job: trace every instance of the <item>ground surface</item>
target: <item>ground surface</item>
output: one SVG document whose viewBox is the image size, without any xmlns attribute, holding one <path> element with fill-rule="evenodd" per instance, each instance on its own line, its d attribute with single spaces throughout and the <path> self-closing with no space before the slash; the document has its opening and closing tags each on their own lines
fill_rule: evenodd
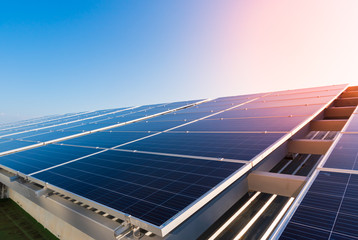
<svg viewBox="0 0 358 240">
<path fill-rule="evenodd" d="M 13 201 L 9 199 L 2 199 L 0 202 L 0 240 L 42 240 L 40 239 L 48 240 L 56 240 L 57 238 L 46 229 L 27 213 L 19 206 Z"/>
</svg>

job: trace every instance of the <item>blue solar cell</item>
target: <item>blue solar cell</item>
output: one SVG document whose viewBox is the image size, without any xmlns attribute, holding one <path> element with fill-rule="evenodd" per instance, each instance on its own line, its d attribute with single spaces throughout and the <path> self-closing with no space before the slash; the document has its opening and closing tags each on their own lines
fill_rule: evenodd
<svg viewBox="0 0 358 240">
<path fill-rule="evenodd" d="M 350 214 L 358 216 L 358 204 L 357 206 L 358 200 L 357 201 L 358 197 L 356 194 L 353 199 L 346 193 L 345 197 L 342 203 L 340 210 L 341 213 L 346 214 Z M 354 186 L 355 189 L 357 189 L 357 186 Z"/>
<path fill-rule="evenodd" d="M 341 84 L 341 85 L 323 86 L 322 87 L 306 88 L 290 90 L 277 91 L 272 93 L 273 95 L 276 94 L 284 95 L 289 94 L 287 95 L 294 94 L 301 94 L 301 93 L 305 94 L 311 92 L 323 92 L 328 91 L 335 90 L 337 94 L 344 89 L 347 85 L 348 84 Z"/>
<path fill-rule="evenodd" d="M 272 107 L 289 106 L 306 104 L 310 105 L 311 104 L 321 104 L 323 105 L 332 100 L 333 100 L 334 96 L 326 96 L 324 97 L 319 97 L 321 98 L 316 97 L 312 98 L 302 98 L 292 99 L 284 100 L 286 99 L 265 101 L 265 98 L 259 99 L 255 101 L 243 105 L 247 108 Z"/>
<path fill-rule="evenodd" d="M 297 92 L 293 92 L 287 93 L 289 92 L 277 93 L 273 93 L 264 97 L 263 96 L 263 100 L 269 100 L 267 101 L 278 100 L 283 100 L 285 101 L 291 99 L 299 99 L 314 98 L 318 98 L 330 96 L 334 97 L 335 96 L 343 89 L 328 89 L 324 91 L 317 91 Z"/>
<path fill-rule="evenodd" d="M 352 236 L 348 235 L 347 237 L 347 235 L 343 235 L 338 233 L 335 233 L 333 232 L 330 238 L 330 239 L 335 240 L 352 240 Z"/>
<path fill-rule="evenodd" d="M 331 232 L 318 229 L 311 227 L 305 225 L 297 224 L 290 222 L 287 226 L 285 231 L 282 234 L 279 239 L 282 240 L 296 240 L 300 239 L 305 240 L 327 240 Z"/>
<path fill-rule="evenodd" d="M 36 178 L 92 200 L 149 222 L 155 225 L 160 226 L 229 176 L 244 165 L 240 163 L 217 162 L 195 159 L 183 158 L 116 151 L 107 151 L 102 153 L 43 172 L 33 175 Z M 191 167 L 191 172 L 183 171 L 183 166 Z"/>
<path fill-rule="evenodd" d="M 208 118 L 208 119 L 233 118 L 257 117 L 259 117 L 280 116 L 301 115 L 311 115 L 317 111 L 321 108 L 322 108 L 322 105 L 304 105 L 284 107 L 266 108 L 252 108 L 254 109 L 243 108 L 247 105 L 243 105 L 242 107 L 233 109 Z"/>
<path fill-rule="evenodd" d="M 52 145 L 49 145 L 41 147 L 32 149 L 3 156 L 0 157 L 0 164 L 7 167 L 25 174 L 30 174 L 34 172 L 66 162 L 72 160 L 94 153 L 99 151 L 99 150 L 87 148 L 81 148 L 68 146 Z"/>
<path fill-rule="evenodd" d="M 225 158 L 244 160 L 250 160 L 286 134 L 282 133 L 202 133 L 191 133 L 167 132 L 136 142 L 124 146 L 121 148 L 136 150 L 165 153 L 191 155 L 208 157 Z"/>
<path fill-rule="evenodd" d="M 341 203 L 341 196 L 336 196 L 328 195 L 324 196 L 325 200 L 326 201 L 322 201 L 322 194 L 314 193 L 316 192 L 309 191 L 301 203 L 302 206 L 329 211 L 331 211 L 336 212 L 338 209 Z"/>
<path fill-rule="evenodd" d="M 344 234 L 345 236 L 349 236 L 352 238 L 350 239 L 357 238 L 358 238 L 358 227 L 357 229 L 358 223 L 358 216 L 339 213 L 337 217 L 333 231 L 337 233 Z M 358 204 L 358 200 L 355 201 L 356 205 Z"/>
<path fill-rule="evenodd" d="M 258 118 L 234 119 L 227 119 L 219 120 L 221 119 L 211 120 L 201 120 L 185 126 L 176 129 L 176 131 L 212 131 L 210 132 L 219 131 L 290 131 L 299 124 L 310 116 L 296 116 L 294 117 L 280 117 Z"/>
<path fill-rule="evenodd" d="M 355 114 L 351 115 L 351 120 L 350 118 L 349 124 L 346 130 L 344 131 L 347 132 L 358 132 L 358 114 Z"/>
<path fill-rule="evenodd" d="M 98 147 L 106 148 L 110 148 L 144 137 L 151 135 L 153 133 L 143 132 L 99 132 L 91 134 L 80 137 L 75 138 L 61 142 L 61 143 L 65 144 L 85 146 Z"/>
<path fill-rule="evenodd" d="M 322 209 L 316 209 L 300 205 L 291 219 L 290 222 L 304 225 L 316 228 L 323 230 L 330 231 L 332 227 L 335 220 L 336 214 L 335 212 L 320 210 Z"/>
<path fill-rule="evenodd" d="M 341 138 L 339 140 L 337 144 L 324 165 L 324 167 L 331 168 L 347 169 L 351 169 L 358 170 L 357 153 L 358 155 L 358 134 L 343 134 Z"/>
</svg>

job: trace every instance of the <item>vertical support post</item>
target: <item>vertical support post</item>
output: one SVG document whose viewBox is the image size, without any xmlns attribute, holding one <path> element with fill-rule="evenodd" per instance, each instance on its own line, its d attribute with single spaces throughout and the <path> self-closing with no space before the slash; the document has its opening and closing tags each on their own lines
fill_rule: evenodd
<svg viewBox="0 0 358 240">
<path fill-rule="evenodd" d="M 0 182 L 0 199 L 3 199 L 8 198 L 8 190 L 7 186 L 3 184 Z"/>
</svg>

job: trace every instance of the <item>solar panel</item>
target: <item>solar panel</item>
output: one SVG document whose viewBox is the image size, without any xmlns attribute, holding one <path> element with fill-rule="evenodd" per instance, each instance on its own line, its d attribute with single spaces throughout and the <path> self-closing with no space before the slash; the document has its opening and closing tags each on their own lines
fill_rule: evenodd
<svg viewBox="0 0 358 240">
<path fill-rule="evenodd" d="M 286 134 L 282 133 L 204 133 L 198 133 L 192 132 L 188 133 L 182 132 L 169 132 L 161 134 L 136 142 L 121 147 L 121 148 L 135 150 L 144 151 L 186 155 L 208 157 L 244 160 L 250 160 L 264 150 L 283 136 Z"/>
<path fill-rule="evenodd" d="M 89 148 L 81 148 L 68 146 L 54 145 L 53 144 L 41 147 L 32 149 L 25 151 L 3 156 L 0 157 L 0 164 L 9 168 L 14 169 L 24 174 L 29 174 L 51 167 L 91 154 L 95 153 L 100 151 L 100 150 Z"/>
<path fill-rule="evenodd" d="M 109 131 L 105 132 L 99 132 L 84 136 L 67 140 L 60 143 L 72 145 L 88 146 L 93 147 L 111 148 L 119 145 L 122 144 L 146 137 L 152 134 L 153 133 L 143 132 L 124 132 Z"/>
<path fill-rule="evenodd" d="M 358 170 L 358 163 L 357 159 L 358 149 L 358 134 L 342 134 L 341 138 L 339 140 L 334 149 L 326 161 L 324 165 L 324 167 L 331 168 L 348 169 L 353 170 Z"/>
<path fill-rule="evenodd" d="M 138 153 L 129 153 L 110 150 L 93 156 L 33 175 L 33 177 L 71 192 L 82 196 L 117 210 L 131 215 L 155 225 L 160 226 L 182 211 L 225 179 L 241 168 L 244 164 L 184 158 L 179 158 L 167 156 L 149 155 Z"/>
<path fill-rule="evenodd" d="M 357 132 L 358 134 L 358 114 L 352 114 L 350 118 L 349 124 L 347 128 L 346 127 L 345 132 Z"/>
<path fill-rule="evenodd" d="M 264 98 L 249 103 L 246 105 L 244 105 L 248 108 L 268 107 L 272 107 L 287 106 L 299 105 L 303 103 L 309 105 L 316 104 L 320 104 L 324 105 L 331 100 L 336 96 L 325 96 L 323 97 L 301 98 L 284 100 L 286 99 L 278 100 L 267 100 L 267 102 Z"/>
<path fill-rule="evenodd" d="M 303 94 L 311 92 L 314 93 L 324 92 L 326 91 L 335 90 L 337 91 L 336 94 L 340 93 L 347 85 L 345 84 L 339 84 L 341 85 L 324 86 L 320 87 L 306 88 L 289 90 L 277 91 L 273 93 L 273 95 L 278 94 L 282 95 L 299 94 L 303 93 Z"/>
<path fill-rule="evenodd" d="M 224 132 L 247 131 L 284 131 L 289 132 L 298 125 L 310 116 L 295 116 L 293 117 L 275 117 L 255 118 L 233 119 L 217 119 L 203 120 L 175 129 L 178 131 L 197 131 L 220 132 Z"/>
<path fill-rule="evenodd" d="M 299 239 L 310 239 L 314 236 L 318 238 L 331 239 L 339 239 L 347 238 L 352 239 L 358 237 L 358 232 L 355 227 L 358 222 L 358 175 L 352 174 L 329 172 L 320 172 L 309 189 L 281 236 L 280 239 L 291 239 L 300 235 Z"/>
<path fill-rule="evenodd" d="M 280 92 L 274 93 L 265 97 L 265 100 L 269 101 L 276 100 L 282 101 L 282 100 L 286 101 L 290 99 L 307 98 L 305 99 L 314 98 L 318 98 L 323 97 L 330 96 L 334 97 L 343 89 L 339 88 L 337 89 L 327 89 L 323 91 L 310 91 L 302 92 L 296 91 L 279 93 Z"/>
<path fill-rule="evenodd" d="M 207 119 L 228 118 L 234 118 L 257 117 L 261 117 L 286 116 L 286 117 L 291 115 L 295 116 L 304 115 L 311 115 L 323 107 L 320 103 L 315 105 L 302 105 L 288 106 L 284 106 L 269 108 L 245 108 L 246 104 L 241 107 L 230 110 L 209 118 Z"/>
</svg>

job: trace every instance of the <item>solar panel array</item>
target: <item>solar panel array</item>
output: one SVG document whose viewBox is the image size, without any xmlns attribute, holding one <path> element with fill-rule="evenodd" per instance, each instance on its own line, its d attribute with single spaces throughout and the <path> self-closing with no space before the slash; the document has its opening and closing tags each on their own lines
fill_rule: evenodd
<svg viewBox="0 0 358 240">
<path fill-rule="evenodd" d="M 303 197 L 303 199 L 289 221 L 280 238 L 281 239 L 358 239 L 358 136 L 357 108 L 348 121 L 347 126 L 343 129 L 338 138 L 338 142 L 333 147 L 332 152 L 327 153 L 328 157 L 323 163 L 323 167 L 316 173 L 317 177 L 312 180 L 313 182 Z"/>
<path fill-rule="evenodd" d="M 344 89 L 345 85 L 270 93 L 228 97 L 205 101 L 194 101 L 105 110 L 53 116 L 0 126 L 0 165 L 29 179 L 74 195 L 118 212 L 118 217 L 129 216 L 152 226 L 162 229 L 184 213 L 209 201 L 223 190 L 226 185 L 236 180 L 250 168 L 250 162 L 261 154 L 272 152 L 271 146 L 283 139 L 287 139 L 304 123 L 308 121 L 331 101 Z"/>
<path fill-rule="evenodd" d="M 313 183 L 293 216 L 283 232 L 280 239 L 356 239 L 358 236 L 358 230 L 357 226 L 358 222 L 358 174 L 353 174 L 330 172 L 321 171 Z"/>
</svg>

